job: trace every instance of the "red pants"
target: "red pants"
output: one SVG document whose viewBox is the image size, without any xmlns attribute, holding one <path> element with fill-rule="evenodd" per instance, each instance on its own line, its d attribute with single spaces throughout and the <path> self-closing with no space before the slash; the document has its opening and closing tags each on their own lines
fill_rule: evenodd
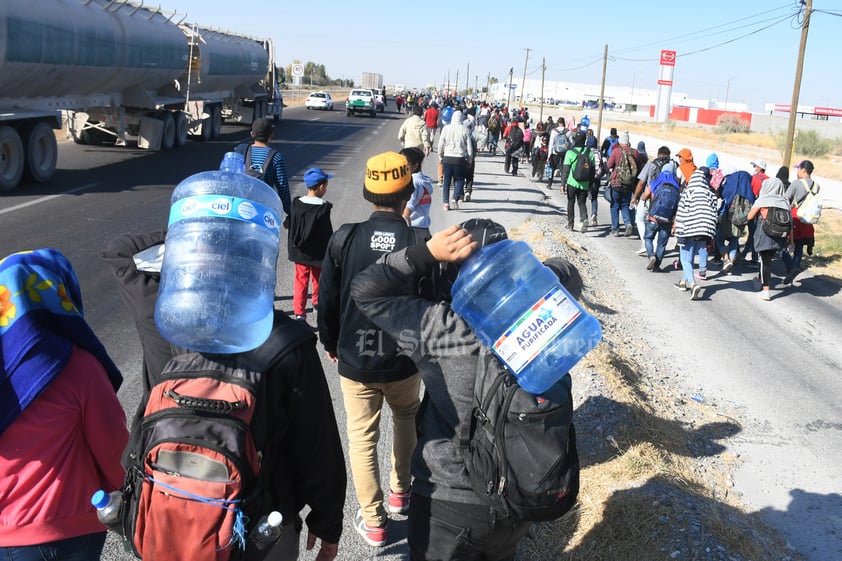
<svg viewBox="0 0 842 561">
<path fill-rule="evenodd" d="M 306 315 L 306 305 L 309 285 L 311 281 L 313 287 L 311 300 L 314 310 L 318 307 L 319 278 L 321 271 L 321 267 L 295 263 L 295 271 L 293 295 L 293 315 L 300 316 Z"/>
</svg>

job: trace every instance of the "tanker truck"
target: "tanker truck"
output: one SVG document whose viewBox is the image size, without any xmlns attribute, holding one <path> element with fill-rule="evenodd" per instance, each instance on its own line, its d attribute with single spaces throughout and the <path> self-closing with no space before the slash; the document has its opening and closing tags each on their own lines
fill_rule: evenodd
<svg viewBox="0 0 842 561">
<path fill-rule="evenodd" d="M 275 66 L 273 42 L 187 23 L 176 14 L 128 0 L 3 0 L 0 4 L 0 192 L 14 189 L 22 182 L 45 182 L 53 176 L 57 162 L 56 130 L 66 126 L 69 136 L 79 144 L 99 144 L 107 142 L 124 147 L 133 136 L 139 149 L 168 150 L 185 144 L 189 136 L 203 141 L 219 136 L 223 120 L 248 124 L 261 116 L 280 120 L 284 102 L 278 86 L 283 72 Z"/>
</svg>

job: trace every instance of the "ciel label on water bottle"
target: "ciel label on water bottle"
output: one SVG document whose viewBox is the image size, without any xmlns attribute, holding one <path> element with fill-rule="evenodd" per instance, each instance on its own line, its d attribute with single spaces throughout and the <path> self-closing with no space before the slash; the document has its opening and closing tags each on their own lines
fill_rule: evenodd
<svg viewBox="0 0 842 561">
<path fill-rule="evenodd" d="M 532 306 L 494 343 L 493 350 L 512 372 L 518 374 L 534 359 L 581 314 L 580 309 L 566 294 L 560 287 L 555 287 Z"/>
<path fill-rule="evenodd" d="M 280 222 L 280 217 L 271 209 L 257 202 L 236 197 L 224 196 L 216 194 L 209 195 L 198 195 L 187 197 L 178 201 L 172 205 L 169 218 L 169 227 L 181 220 L 203 217 L 226 218 L 250 222 L 268 229 L 279 234 Z"/>
</svg>

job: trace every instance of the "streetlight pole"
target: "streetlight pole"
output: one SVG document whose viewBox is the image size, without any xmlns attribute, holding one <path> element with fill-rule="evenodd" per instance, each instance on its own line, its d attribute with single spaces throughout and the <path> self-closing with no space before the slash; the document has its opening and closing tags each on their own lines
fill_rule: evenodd
<svg viewBox="0 0 842 561">
<path fill-rule="evenodd" d="M 783 164 L 788 167 L 790 165 L 795 137 L 795 120 L 797 115 L 805 52 L 812 9 L 812 0 L 806 0 L 804 16 L 795 78 L 794 83 L 787 130 L 787 141 L 784 155 Z"/>
</svg>

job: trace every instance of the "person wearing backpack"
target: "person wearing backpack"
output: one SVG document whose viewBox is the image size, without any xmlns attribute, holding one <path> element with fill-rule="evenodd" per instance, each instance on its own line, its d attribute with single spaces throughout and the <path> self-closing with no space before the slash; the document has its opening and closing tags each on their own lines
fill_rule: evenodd
<svg viewBox="0 0 842 561">
<path fill-rule="evenodd" d="M 575 208 L 578 204 L 580 223 L 580 233 L 586 233 L 589 225 L 586 203 L 588 194 L 594 174 L 595 162 L 591 150 L 585 146 L 586 134 L 578 130 L 573 136 L 573 147 L 566 151 L 561 172 L 562 183 L 563 187 L 562 192 L 567 195 L 568 202 L 567 207 L 567 230 L 573 230 L 575 226 Z"/>
<path fill-rule="evenodd" d="M 372 547 L 383 547 L 388 542 L 388 513 L 403 514 L 409 508 L 411 483 L 410 462 L 416 443 L 415 416 L 420 404 L 420 378 L 402 339 L 391 336 L 362 313 L 350 296 L 350 284 L 358 274 L 382 255 L 414 244 L 423 237 L 423 232 L 408 225 L 402 217 L 403 209 L 415 190 L 407 157 L 394 152 L 386 152 L 371 157 L 367 161 L 362 195 L 373 207 L 373 212 L 366 221 L 341 226 L 334 234 L 322 268 L 318 314 L 319 337 L 328 359 L 337 364 L 343 401 L 346 410 L 349 459 L 354 488 L 359 506 L 354 518 L 354 530 Z M 379 428 L 384 402 L 391 408 L 393 436 L 388 496 L 383 491 L 378 453 Z M 461 112 L 454 112 L 450 127 L 461 129 L 467 138 L 467 131 L 461 123 Z M 445 128 L 440 138 L 447 139 Z"/>
<path fill-rule="evenodd" d="M 281 200 L 285 215 L 283 223 L 284 228 L 288 228 L 291 209 L 291 194 L 286 163 L 282 154 L 269 146 L 273 136 L 274 125 L 270 119 L 260 118 L 253 121 L 250 134 L 254 143 L 242 143 L 236 147 L 235 151 L 243 155 L 247 172 L 265 182 L 277 192 Z"/>
<path fill-rule="evenodd" d="M 680 259 L 682 270 L 682 278 L 675 286 L 680 290 L 690 290 L 692 300 L 697 300 L 701 294 L 701 287 L 695 280 L 693 270 L 695 255 L 711 241 L 716 231 L 717 209 L 718 201 L 709 184 L 710 171 L 705 167 L 700 167 L 691 176 L 686 188 L 681 192 L 676 212 L 673 232 L 678 239 Z M 700 255 L 700 271 L 706 266 Z"/>
<path fill-rule="evenodd" d="M 505 173 L 510 173 L 516 177 L 518 168 L 520 155 L 524 149 L 524 135 L 520 125 L 523 120 L 519 117 L 514 117 L 511 122 L 504 135 L 506 139 L 506 145 L 504 169 Z"/>
<path fill-rule="evenodd" d="M 754 195 L 751 188 L 751 176 L 747 171 L 733 169 L 723 170 L 724 178 L 720 188 L 722 203 L 719 213 L 719 218 L 716 239 L 716 245 L 724 261 L 720 273 L 727 274 L 732 270 L 735 264 L 739 248 L 739 239 L 747 223 L 748 209 L 754 201 Z"/>
<path fill-rule="evenodd" d="M 785 197 L 783 182 L 776 177 L 764 180 L 757 198 L 754 202 L 748 216 L 749 220 L 756 219 L 755 228 L 755 248 L 760 257 L 760 269 L 754 286 L 760 289 L 760 299 L 767 301 L 771 299 L 770 290 L 771 262 L 774 255 L 785 248 L 791 226 L 791 205 Z"/>
<path fill-rule="evenodd" d="M 532 526 L 532 521 L 504 514 L 495 509 L 484 488 L 479 492 L 474 486 L 463 449 L 463 437 L 470 429 L 474 417 L 476 376 L 482 374 L 502 372 L 502 367 L 469 326 L 451 307 L 451 287 L 458 274 L 459 264 L 481 245 L 488 245 L 507 238 L 505 228 L 489 220 L 473 219 L 438 232 L 428 241 L 384 256 L 357 276 L 351 286 L 351 295 L 361 311 L 393 337 L 400 337 L 407 341 L 410 357 L 418 367 L 425 384 L 425 403 L 417 416 L 418 442 L 413 459 L 413 484 L 407 535 L 411 561 L 511 560 L 519 543 Z M 555 488 L 554 496 L 561 512 L 574 506 L 578 492 L 579 467 L 572 421 L 572 399 L 569 375 L 564 375 L 559 400 L 551 403 L 565 408 L 566 438 L 557 439 L 552 448 L 544 450 L 544 459 L 524 458 L 536 473 L 544 474 L 548 464 L 558 466 L 550 480 L 555 484 L 560 476 L 567 484 Z M 574 266 L 562 259 L 545 261 L 575 296 L 581 292 L 581 279 Z M 419 295 L 414 287 L 426 279 L 432 282 L 428 296 Z M 535 397 L 521 392 L 516 394 L 525 402 L 538 403 Z"/>
<path fill-rule="evenodd" d="M 644 240 L 648 259 L 647 270 L 654 272 L 659 272 L 668 241 L 672 231 L 680 195 L 679 182 L 675 174 L 675 168 L 671 163 L 667 163 L 662 169 L 660 174 L 647 186 L 641 198 L 642 202 L 649 200 L 649 210 L 646 218 Z M 657 245 L 654 244 L 657 236 Z"/>
<path fill-rule="evenodd" d="M 792 234 L 793 252 L 791 257 L 788 250 L 784 250 L 781 255 L 788 272 L 783 281 L 784 284 L 791 284 L 799 274 L 805 271 L 801 266 L 805 246 L 810 255 L 815 241 L 815 229 L 813 224 L 803 222 L 799 219 L 798 210 L 805 202 L 811 193 L 815 196 L 820 193 L 820 187 L 811 177 L 815 167 L 810 160 L 804 160 L 794 166 L 798 178 L 786 187 L 785 196 L 792 206 L 792 216 L 793 230 Z M 785 167 L 781 170 L 788 175 L 788 171 Z"/>
<path fill-rule="evenodd" d="M 346 490 L 346 467 L 331 397 L 312 330 L 279 311 L 275 311 L 272 331 L 266 342 L 253 351 L 231 355 L 201 355 L 172 345 L 162 337 L 155 326 L 153 313 L 157 299 L 161 262 L 164 252 L 165 230 L 142 234 L 126 234 L 108 242 L 102 257 L 110 266 L 122 299 L 135 323 L 142 347 L 143 397 L 132 422 L 132 427 L 140 427 L 152 390 L 167 379 L 166 371 L 184 363 L 186 358 L 203 367 L 229 369 L 246 361 L 267 365 L 258 389 L 266 416 L 260 424 L 269 427 L 262 439 L 260 475 L 257 485 L 267 510 L 277 510 L 283 515 L 283 529 L 280 540 L 268 551 L 272 560 L 295 561 L 298 557 L 300 534 L 305 524 L 308 530 L 305 547 L 310 550 L 321 540 L 316 560 L 330 561 L 336 558 L 341 534 Z M 132 443 L 138 441 L 138 433 L 134 429 L 122 461 L 130 474 L 133 470 Z M 199 521 L 195 520 L 159 538 L 178 540 Z M 267 552 L 258 554 L 248 549 L 245 561 L 260 560 Z M 299 514 L 306 506 L 310 510 L 303 522 Z M 180 541 L 189 547 L 198 549 L 199 543 Z"/>
<path fill-rule="evenodd" d="M 617 149 L 613 149 L 606 163 L 606 168 L 610 173 L 608 184 L 610 189 L 611 207 L 611 233 L 616 236 L 633 236 L 634 228 L 629 207 L 634 188 L 637 184 L 638 173 L 645 163 L 636 149 L 630 147 L 630 134 L 626 131 L 620 134 Z M 621 232 L 619 222 L 621 214 L 626 229 Z"/>
<path fill-rule="evenodd" d="M 573 142 L 572 135 L 566 127 L 566 120 L 560 116 L 550 133 L 549 144 L 549 162 L 551 168 L 547 185 L 547 189 L 551 189 L 553 184 L 556 171 L 562 168 L 566 151 L 573 146 Z"/>
<path fill-rule="evenodd" d="M 63 254 L 52 248 L 10 254 L 0 261 L 0 429 L 0 508 L 0 559 L 99 561 L 106 538 L 106 530 L 97 518 L 89 499 L 98 488 L 119 489 L 124 477 L 119 455 L 128 438 L 125 414 L 116 394 L 124 377 L 84 318 L 81 288 L 72 266 Z"/>
<path fill-rule="evenodd" d="M 649 201 L 642 201 L 641 198 L 645 189 L 661 172 L 666 164 L 671 162 L 670 156 L 671 152 L 669 147 L 665 145 L 658 148 L 656 159 L 645 163 L 638 175 L 638 181 L 630 202 L 630 208 L 635 209 L 635 222 L 641 242 L 641 247 L 637 252 L 638 255 L 646 256 L 647 252 L 644 239 L 645 228 L 649 211 Z"/>
</svg>

